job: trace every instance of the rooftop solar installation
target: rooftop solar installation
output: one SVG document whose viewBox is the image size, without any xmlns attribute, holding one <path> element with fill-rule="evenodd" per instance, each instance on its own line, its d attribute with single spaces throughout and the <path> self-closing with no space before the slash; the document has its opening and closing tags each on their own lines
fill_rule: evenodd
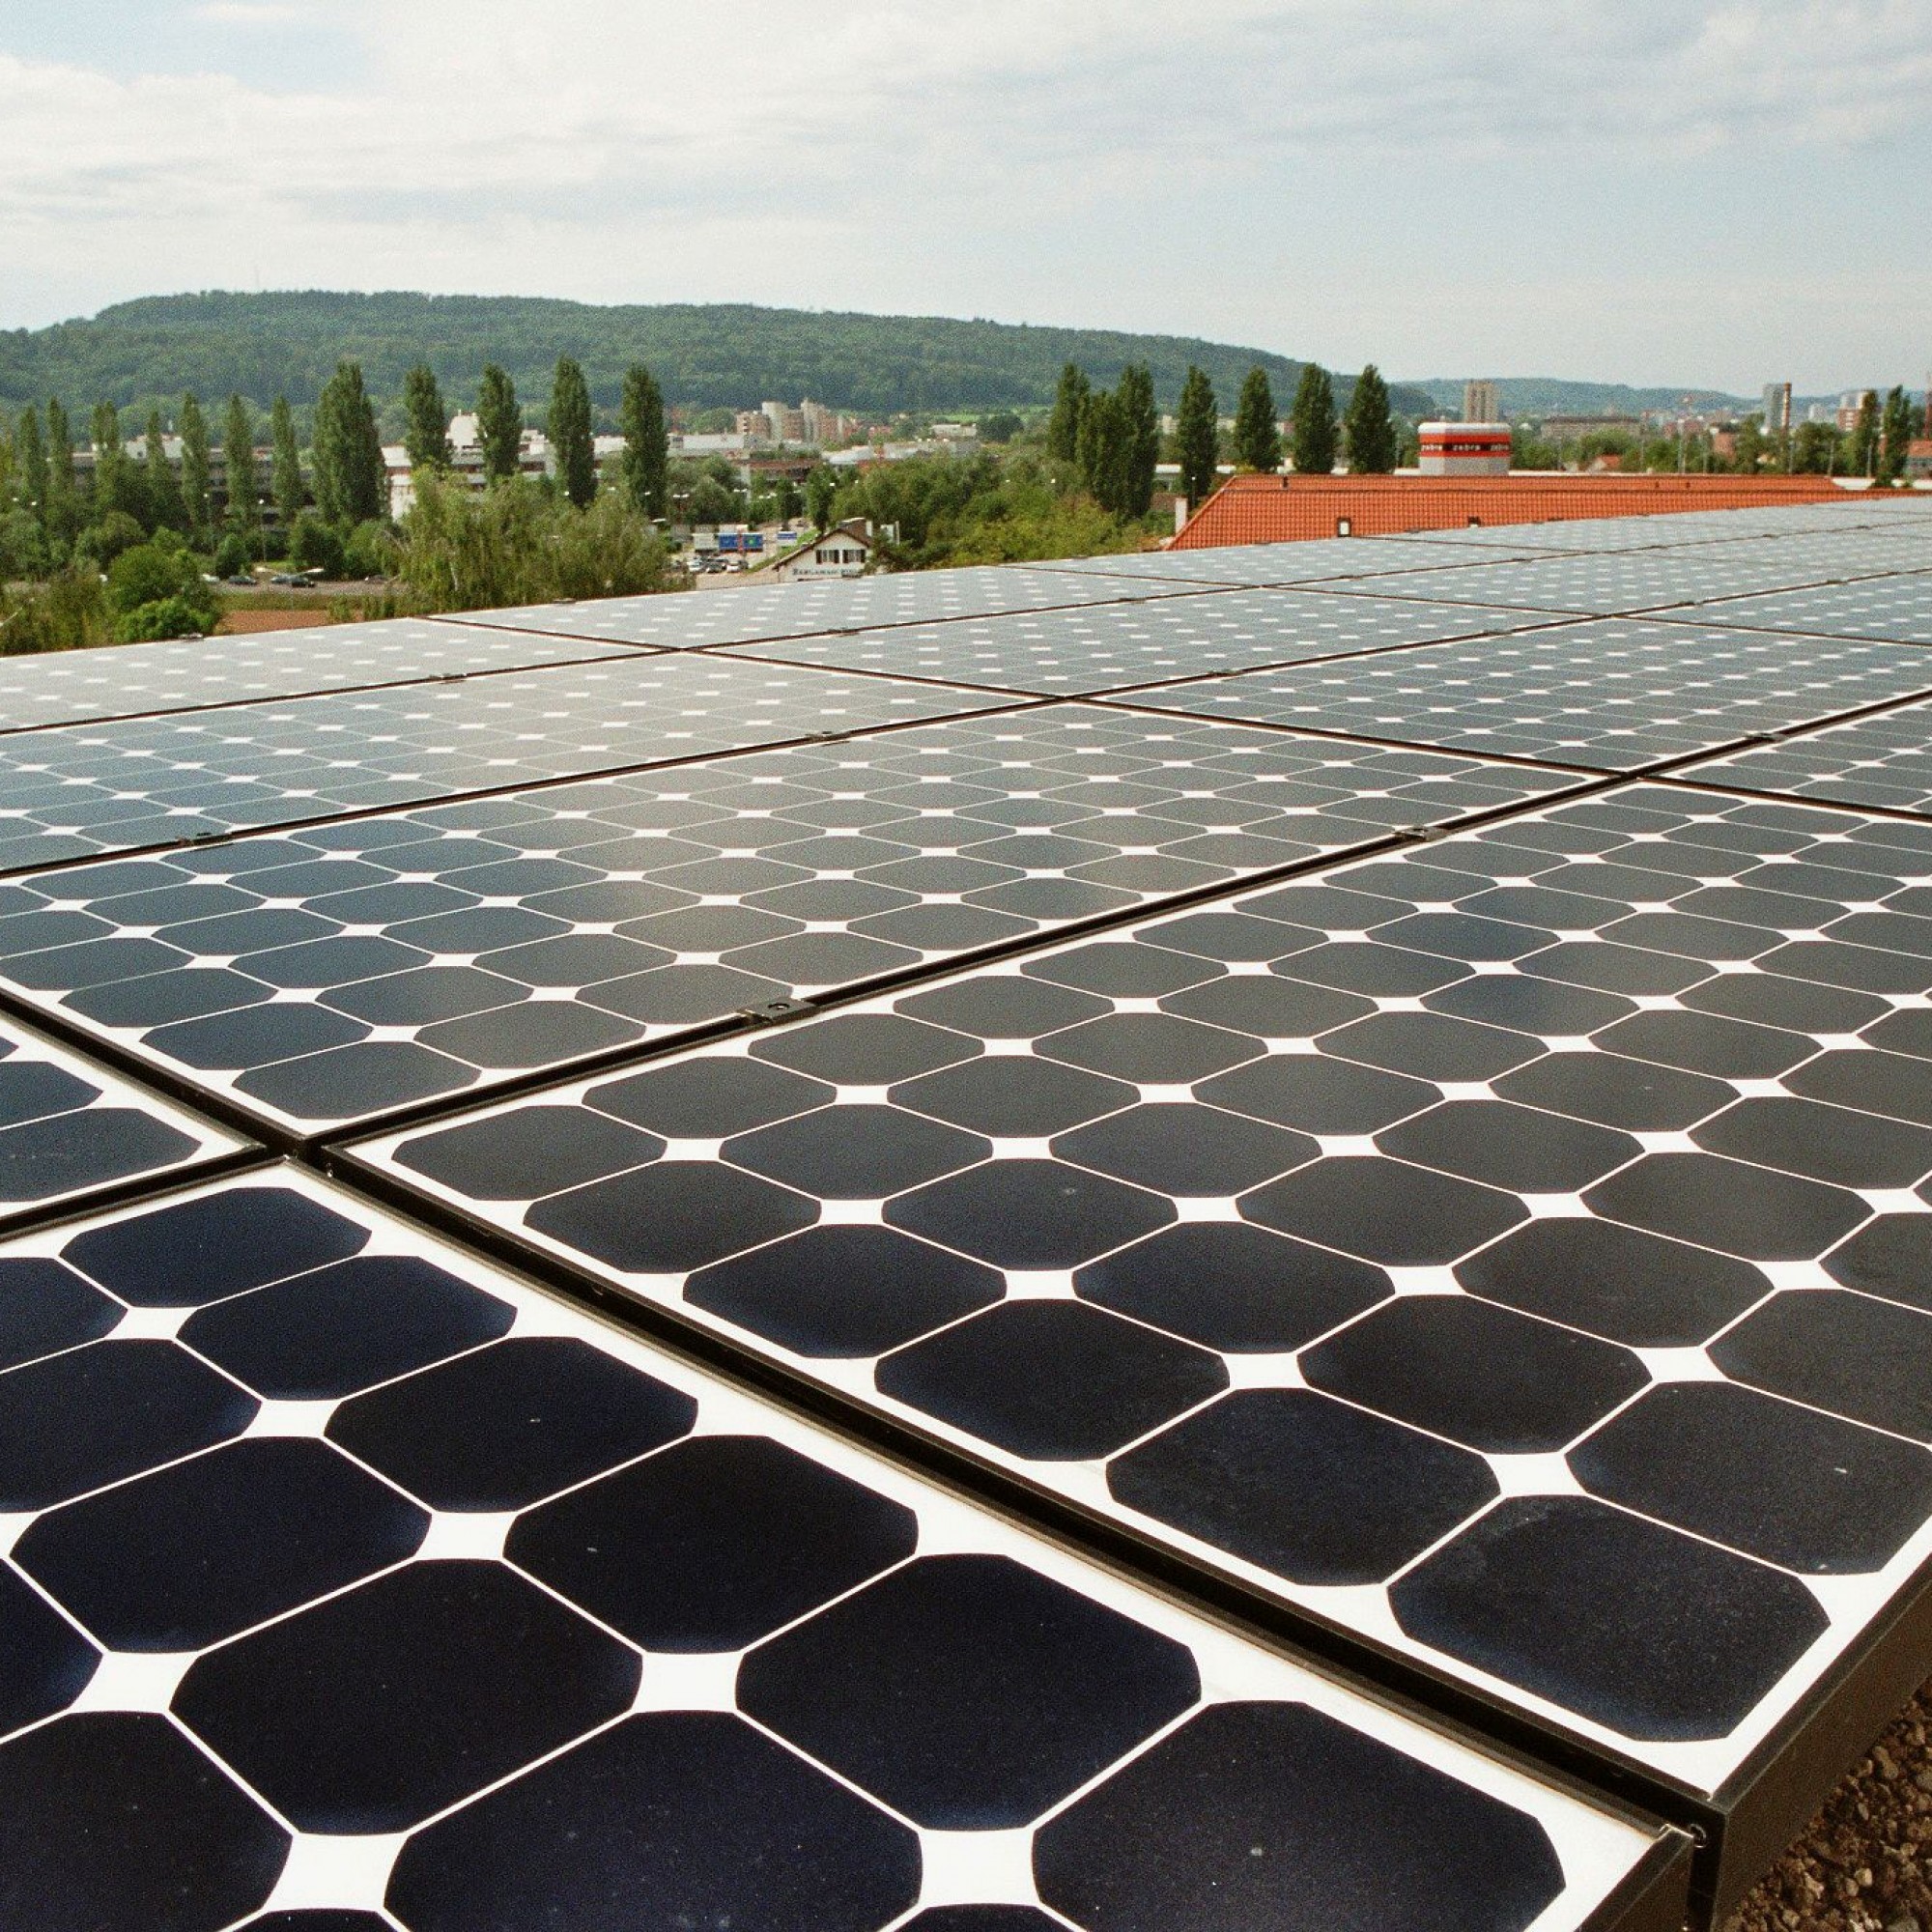
<svg viewBox="0 0 1932 1932">
<path fill-rule="evenodd" d="M 676 596 L 639 596 L 469 613 L 465 622 L 602 641 L 670 648 L 695 648 L 847 628 L 856 629 L 1165 596 L 1200 594 L 1205 586 L 1196 582 L 1131 582 L 1024 564 L 780 583 L 742 583 Z"/>
<path fill-rule="evenodd" d="M 1875 574 L 1886 566 L 1804 553 L 1803 536 L 1792 539 L 1801 554 L 1787 561 L 1778 545 L 1757 547 L 1724 543 L 1545 557 L 1378 578 L 1372 586 L 1376 594 L 1592 614 L 1614 614 L 1697 604 L 1762 591 L 1835 582 L 1841 578 Z"/>
<path fill-rule="evenodd" d="M 244 1145 L 211 1123 L 128 1083 L 9 1018 L 0 1015 L 0 1227 L 52 1214 L 136 1181 L 157 1183 L 241 1154 Z M 0 1366 L 6 1361 L 6 1342 L 0 1338 Z M 0 1311 L 0 1335 L 10 1317 Z"/>
<path fill-rule="evenodd" d="M 1614 617 L 1461 643 L 1453 642 L 1172 685 L 1133 694 L 1134 705 L 1605 769 L 1628 771 L 1932 689 L 1932 654 L 1910 646 L 1812 639 L 1771 639 L 1758 634 L 1671 621 Z"/>
<path fill-rule="evenodd" d="M 1932 702 L 1906 705 L 1851 723 L 1790 735 L 1781 741 L 1685 768 L 1681 776 L 1688 780 L 1753 791 L 1932 816 Z"/>
<path fill-rule="evenodd" d="M 1633 787 L 1027 958 L 379 1144 L 366 1158 L 580 1268 L 1242 1584 L 1697 1796 L 1713 1833 L 1797 1829 L 1754 1814 L 1756 1779 L 1801 1744 L 1813 1698 L 1922 1597 L 1932 1547 L 1932 828 L 1656 787 Z"/>
<path fill-rule="evenodd" d="M 633 654 L 576 665 L 108 723 L 0 736 L 0 872 L 95 854 L 178 844 L 255 827 L 304 821 L 434 799 L 985 709 L 997 699 L 925 685 L 686 655 Z"/>
<path fill-rule="evenodd" d="M 1045 696 L 1086 696 L 1222 670 L 1336 656 L 1438 639 L 1493 633 L 1553 621 L 1545 614 L 1462 605 L 1280 588 L 1224 592 L 1125 608 L 1117 605 L 752 643 L 738 649 L 757 659 L 935 680 L 991 690 Z"/>
<path fill-rule="evenodd" d="M 1114 554 L 1056 562 L 1043 568 L 1091 575 L 1188 580 L 1207 584 L 1264 586 L 1301 583 L 1433 567 L 1446 567 L 1456 559 L 1442 555 L 1438 546 L 1422 547 L 1414 536 L 1340 538 L 1285 544 L 1248 544 L 1198 550 Z M 1523 555 L 1537 554 L 1539 545 L 1517 545 Z"/>
<path fill-rule="evenodd" d="M 254 634 L 210 641 L 193 639 L 0 659 L 0 732 L 69 723 L 122 718 L 333 691 L 466 676 L 484 671 L 580 662 L 611 653 L 584 640 L 512 636 L 457 621 L 401 620 Z"/>
<path fill-rule="evenodd" d="M 1741 598 L 1711 607 L 1710 620 L 1746 628 L 1932 644 L 1932 571 L 1920 570 L 1918 574 L 1893 576 L 1872 581 Z"/>
<path fill-rule="evenodd" d="M 43 1932 L 1673 1932 L 1719 1923 L 1932 1668 L 1932 665 L 1913 627 L 1932 528 L 1923 501 L 1850 492 L 1842 503 L 808 582 L 71 654 L 0 666 L 0 1921 Z"/>
<path fill-rule="evenodd" d="M 1583 518 L 1532 525 L 1496 525 L 1407 533 L 1401 541 L 1457 548 L 1463 544 L 1504 549 L 1520 546 L 1526 551 L 1580 553 L 1657 549 L 1759 537 L 1784 538 L 1806 532 L 1847 533 L 1912 525 L 1912 504 L 1901 519 L 1878 513 L 1890 507 L 1878 498 L 1867 502 L 1848 494 L 1843 502 L 1804 504 L 1754 509 L 1703 510 L 1605 518 Z"/>
<path fill-rule="evenodd" d="M 352 1199 L 284 1170 L 5 1246 L 10 1369 L 0 1377 L 0 1496 L 12 1546 L 0 1575 L 10 1639 L 0 1668 L 0 1908 L 22 1928 L 552 1924 L 597 1932 L 647 1924 L 831 1928 L 1208 1925 L 1258 1932 L 1314 1914 L 1335 1928 L 1518 1932 L 1649 1925 L 1683 1886 L 1684 1840 L 1595 1807 L 1090 1566 Z"/>
<path fill-rule="evenodd" d="M 730 1017 L 740 1010 L 948 960 L 964 953 L 1541 797 L 1577 781 L 1565 774 L 1218 724 L 1059 705 L 371 817 L 144 858 L 81 865 L 0 886 L 0 985 L 185 1078 L 313 1129 Z"/>
</svg>

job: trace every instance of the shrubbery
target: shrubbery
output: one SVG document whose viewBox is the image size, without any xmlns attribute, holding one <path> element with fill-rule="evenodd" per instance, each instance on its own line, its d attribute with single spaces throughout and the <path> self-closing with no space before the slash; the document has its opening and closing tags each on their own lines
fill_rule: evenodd
<svg viewBox="0 0 1932 1932">
<path fill-rule="evenodd" d="M 93 646 L 113 641 L 114 632 L 104 586 L 97 571 L 85 568 L 61 571 L 21 597 L 13 597 L 0 585 L 0 655 L 8 656 Z"/>
<path fill-rule="evenodd" d="M 426 472 L 418 475 L 415 505 L 404 521 L 401 548 L 394 566 L 407 609 L 425 613 L 650 592 L 667 587 L 667 549 L 649 521 L 611 491 L 601 494 L 582 511 L 566 499 L 514 477 L 478 496 Z"/>
<path fill-rule="evenodd" d="M 107 602 L 113 611 L 115 634 L 124 643 L 211 633 L 219 617 L 219 606 L 202 575 L 199 558 L 165 530 L 151 541 L 128 550 L 117 556 L 108 571 Z"/>
</svg>

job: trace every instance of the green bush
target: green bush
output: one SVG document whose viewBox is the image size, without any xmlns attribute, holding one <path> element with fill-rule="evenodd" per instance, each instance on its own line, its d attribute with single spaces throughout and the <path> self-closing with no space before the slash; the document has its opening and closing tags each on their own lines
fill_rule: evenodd
<svg viewBox="0 0 1932 1932">
<path fill-rule="evenodd" d="M 59 573 L 23 598 L 12 599 L 0 585 L 0 655 L 16 655 L 77 648 L 111 642 L 113 633 L 105 591 L 99 574 L 90 568 L 71 568 Z"/>
<path fill-rule="evenodd" d="M 124 644 L 207 635 L 215 619 L 208 606 L 177 594 L 146 603 L 117 616 L 114 627 L 116 639 Z"/>
<path fill-rule="evenodd" d="M 409 609 L 424 613 L 648 592 L 667 588 L 666 548 L 649 521 L 614 493 L 604 493 L 581 512 L 558 494 L 540 491 L 514 477 L 479 495 L 426 473 L 418 474 L 416 503 L 404 522 L 402 546 L 394 565 Z"/>
<path fill-rule="evenodd" d="M 336 530 L 312 511 L 304 511 L 297 518 L 290 533 L 288 559 L 294 569 L 299 571 L 319 570 L 326 578 L 341 578 L 345 568 L 344 546 Z"/>
<path fill-rule="evenodd" d="M 140 524 L 125 511 L 111 510 L 98 522 L 82 531 L 73 544 L 76 562 L 92 561 L 104 569 L 123 554 L 144 543 L 147 538 Z"/>
<path fill-rule="evenodd" d="M 39 519 L 26 509 L 16 508 L 0 517 L 0 583 L 14 580 L 40 580 L 48 577 L 52 567 L 52 554 Z"/>
<path fill-rule="evenodd" d="M 349 578 L 363 579 L 386 577 L 392 567 L 397 550 L 396 542 L 387 526 L 378 521 L 365 521 L 355 527 L 343 549 L 341 574 Z"/>
<path fill-rule="evenodd" d="M 251 575 L 252 560 L 248 546 L 238 533 L 231 532 L 223 537 L 214 554 L 213 568 L 215 575 L 224 579 Z"/>
</svg>

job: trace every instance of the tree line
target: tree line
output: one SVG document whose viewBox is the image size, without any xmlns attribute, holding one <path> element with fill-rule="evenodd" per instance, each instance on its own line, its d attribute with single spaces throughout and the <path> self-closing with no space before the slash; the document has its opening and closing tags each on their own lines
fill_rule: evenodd
<svg viewBox="0 0 1932 1932">
<path fill-rule="evenodd" d="M 497 600 L 521 602 L 664 587 L 667 551 L 655 526 L 668 511 L 668 436 L 661 388 L 641 364 L 627 371 L 621 402 L 625 442 L 606 502 L 600 499 L 591 403 L 581 366 L 566 355 L 554 371 L 548 418 L 555 476 L 523 477 L 524 414 L 513 382 L 498 365 L 486 365 L 479 390 L 479 435 L 487 496 L 517 495 L 516 504 L 469 504 L 468 487 L 452 485 L 451 415 L 433 371 L 421 363 L 407 372 L 403 402 L 418 508 L 392 525 L 388 471 L 375 405 L 358 363 L 343 358 L 319 394 L 306 452 L 286 396 L 270 410 L 267 479 L 258 469 L 258 417 L 241 394 L 228 398 L 216 441 L 197 395 L 181 398 L 173 459 L 159 409 L 152 409 L 134 455 L 113 403 L 97 404 L 87 429 L 92 461 L 83 479 L 73 421 L 57 396 L 0 422 L 0 652 L 207 633 L 221 616 L 213 578 L 244 577 L 271 542 L 295 570 L 394 580 L 390 608 L 425 612 Z M 488 573 L 473 567 L 474 554 L 495 548 Z"/>
</svg>

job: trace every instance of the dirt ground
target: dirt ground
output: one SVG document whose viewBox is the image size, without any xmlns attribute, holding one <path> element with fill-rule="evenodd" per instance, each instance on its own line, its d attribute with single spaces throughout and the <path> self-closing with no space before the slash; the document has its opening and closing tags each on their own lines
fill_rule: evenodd
<svg viewBox="0 0 1932 1932">
<path fill-rule="evenodd" d="M 1724 1932 L 1932 1932 L 1932 1686 L 1927 1686 L 1836 1791 L 1804 1835 L 1755 1889 Z"/>
</svg>

